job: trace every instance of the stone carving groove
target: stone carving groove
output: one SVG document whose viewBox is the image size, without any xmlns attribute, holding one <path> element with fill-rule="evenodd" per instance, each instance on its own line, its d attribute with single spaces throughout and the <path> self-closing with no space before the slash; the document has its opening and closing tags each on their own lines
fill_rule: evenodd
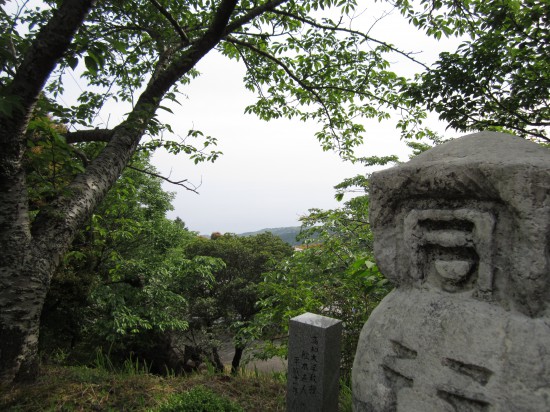
<svg viewBox="0 0 550 412">
<path fill-rule="evenodd" d="M 443 390 L 438 390 L 438 396 L 453 406 L 454 410 L 458 412 L 488 412 L 490 409 L 490 405 L 487 401 L 483 400 L 475 399 L 470 398 L 464 395 L 461 395 Z"/>
<path fill-rule="evenodd" d="M 468 376 L 475 380 L 483 386 L 485 386 L 489 380 L 493 372 L 486 368 L 475 365 L 466 364 L 460 361 L 447 358 L 442 359 L 442 364 L 457 372 Z"/>
<path fill-rule="evenodd" d="M 375 255 L 380 269 L 396 286 L 373 313 L 363 329 L 357 348 L 352 377 L 355 412 L 424 412 L 429 411 L 492 412 L 550 411 L 550 231 L 550 150 L 511 135 L 483 131 L 436 147 L 405 164 L 374 174 L 371 180 L 371 224 L 375 237 Z"/>
</svg>

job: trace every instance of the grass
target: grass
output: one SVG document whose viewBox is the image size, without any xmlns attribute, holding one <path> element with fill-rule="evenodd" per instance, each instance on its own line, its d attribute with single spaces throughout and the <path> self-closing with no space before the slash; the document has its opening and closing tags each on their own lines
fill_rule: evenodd
<svg viewBox="0 0 550 412">
<path fill-rule="evenodd" d="M 261 373 L 255 369 L 251 371 L 243 368 L 238 375 L 217 374 L 211 369 L 195 374 L 180 376 L 169 373 L 163 377 L 148 373 L 149 369 L 146 365 L 130 359 L 120 368 L 116 369 L 106 356 L 99 352 L 94 367 L 79 366 L 43 365 L 39 378 L 33 384 L 19 384 L 0 390 L 0 411 L 21 412 L 64 411 L 95 411 L 135 411 L 154 412 L 167 403 L 178 403 L 177 398 L 193 389 L 212 393 L 239 406 L 246 412 L 274 412 L 286 410 L 286 376 L 283 372 Z M 351 388 L 341 383 L 339 402 L 339 412 L 351 412 Z"/>
<path fill-rule="evenodd" d="M 137 373 L 111 372 L 104 369 L 47 365 L 43 367 L 42 374 L 34 384 L 18 385 L 3 390 L 0 394 L 0 411 L 38 411 L 150 411 L 159 407 L 173 395 L 183 393 L 197 386 L 202 386 L 234 402 L 248 412 L 285 411 L 285 381 L 278 375 L 263 375 L 243 374 L 238 376 L 218 375 L 206 373 L 177 377 L 161 377 L 145 373 Z"/>
</svg>

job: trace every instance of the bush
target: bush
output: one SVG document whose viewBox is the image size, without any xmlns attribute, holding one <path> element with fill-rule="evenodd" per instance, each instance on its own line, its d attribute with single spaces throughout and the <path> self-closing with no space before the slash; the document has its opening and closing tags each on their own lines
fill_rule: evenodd
<svg viewBox="0 0 550 412">
<path fill-rule="evenodd" d="M 184 393 L 173 395 L 168 402 L 157 409 L 158 412 L 245 412 L 242 408 L 228 399 L 221 396 L 202 386 L 197 386 Z"/>
</svg>

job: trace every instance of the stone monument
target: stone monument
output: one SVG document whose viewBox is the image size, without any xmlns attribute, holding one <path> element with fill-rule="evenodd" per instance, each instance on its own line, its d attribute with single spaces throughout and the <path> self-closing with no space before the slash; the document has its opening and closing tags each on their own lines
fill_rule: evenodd
<svg viewBox="0 0 550 412">
<path fill-rule="evenodd" d="M 340 355 L 340 347 L 342 324 L 340 320 L 310 313 L 306 313 L 290 319 L 289 332 L 288 371 L 287 384 L 287 412 L 338 412 L 338 407 Z"/>
<path fill-rule="evenodd" d="M 399 166 L 373 174 L 371 181 L 371 224 L 375 239 L 374 251 L 381 272 L 394 283 L 395 289 L 382 301 L 363 328 L 352 369 L 354 411 L 394 411 L 423 412 L 456 411 L 489 412 L 550 411 L 550 149 L 511 135 L 483 131 L 438 146 Z"/>
</svg>

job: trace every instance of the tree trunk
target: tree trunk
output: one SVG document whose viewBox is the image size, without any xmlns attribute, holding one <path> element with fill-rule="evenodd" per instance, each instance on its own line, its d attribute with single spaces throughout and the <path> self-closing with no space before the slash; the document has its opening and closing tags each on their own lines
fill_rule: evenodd
<svg viewBox="0 0 550 412">
<path fill-rule="evenodd" d="M 29 228 L 29 221 L 27 209 L 27 196 L 24 173 L 20 172 L 14 176 L 1 176 L 0 181 L 0 192 L 2 196 L 0 203 L 0 238 L 2 249 L 0 272 L 0 383 L 7 382 L 19 377 L 23 378 L 36 372 L 37 361 L 28 354 L 35 352 L 37 347 L 38 319 L 40 312 L 40 307 L 35 304 L 40 302 L 40 293 L 36 289 L 43 289 L 39 276 L 29 276 L 27 271 L 29 260 L 29 250 L 31 238 Z"/>
<path fill-rule="evenodd" d="M 212 359 L 216 372 L 221 373 L 223 373 L 224 369 L 224 366 L 219 355 L 218 348 L 214 346 L 213 348 L 212 346 Z"/>
<path fill-rule="evenodd" d="M 131 133 L 121 130 L 110 147 L 106 148 L 90 165 L 85 174 L 78 177 L 67 188 L 71 194 L 52 203 L 35 218 L 31 229 L 27 205 L 27 190 L 23 170 L 14 176 L 0 176 L 0 242 L 3 252 L 0 262 L 0 385 L 23 379 L 31 379 L 36 376 L 38 361 L 37 356 L 39 320 L 51 279 L 62 257 L 68 250 L 77 231 L 90 215 L 120 174 L 134 152 L 143 130 L 136 130 Z"/>
<path fill-rule="evenodd" d="M 53 270 L 57 264 L 59 256 L 45 256 L 37 245 L 33 245 L 28 207 L 26 178 L 22 163 L 23 155 L 26 148 L 25 133 L 38 97 L 51 72 L 68 47 L 75 33 L 94 4 L 94 0 L 64 0 L 53 13 L 51 19 L 40 31 L 23 57 L 15 75 L 0 91 L 2 95 L 17 102 L 9 114 L 0 114 L 0 336 L 0 385 L 18 380 L 31 379 L 36 375 L 38 362 L 37 357 L 39 318 Z"/>
<path fill-rule="evenodd" d="M 237 374 L 245 347 L 243 346 L 235 346 L 235 352 L 232 361 L 231 373 L 235 375 L 236 374 Z"/>
</svg>

